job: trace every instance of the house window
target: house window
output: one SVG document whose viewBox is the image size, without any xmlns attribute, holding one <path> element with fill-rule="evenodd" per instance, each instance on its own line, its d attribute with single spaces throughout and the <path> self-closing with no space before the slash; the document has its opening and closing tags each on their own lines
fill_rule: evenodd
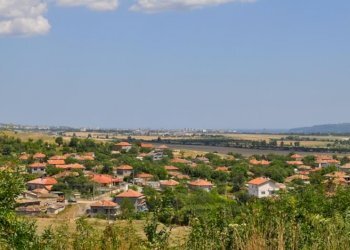
<svg viewBox="0 0 350 250">
<path fill-rule="evenodd" d="M 265 191 L 262 191 L 261 194 L 264 195 L 265 195 Z"/>
</svg>

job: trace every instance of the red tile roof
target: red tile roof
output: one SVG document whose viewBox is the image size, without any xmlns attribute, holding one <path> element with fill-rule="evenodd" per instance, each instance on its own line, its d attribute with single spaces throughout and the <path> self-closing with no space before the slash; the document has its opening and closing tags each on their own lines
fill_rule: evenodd
<svg viewBox="0 0 350 250">
<path fill-rule="evenodd" d="M 295 154 L 290 157 L 293 159 L 297 159 L 295 160 L 299 159 L 302 159 L 304 157 L 298 154 Z"/>
<path fill-rule="evenodd" d="M 92 181 L 100 184 L 110 184 L 115 183 L 122 182 L 122 180 L 118 178 L 114 178 L 113 176 L 101 174 L 96 174 L 92 176 Z"/>
<path fill-rule="evenodd" d="M 301 161 L 287 161 L 287 164 L 290 165 L 294 166 L 303 165 L 303 162 Z"/>
<path fill-rule="evenodd" d="M 150 149 L 154 148 L 153 144 L 143 143 L 142 142 L 140 146 L 142 147 L 140 148 L 146 148 Z"/>
<path fill-rule="evenodd" d="M 118 170 L 133 170 L 133 167 L 129 165 L 122 165 L 116 168 Z"/>
<path fill-rule="evenodd" d="M 187 164 L 191 162 L 185 159 L 177 158 L 175 158 L 170 161 L 173 163 L 180 163 Z"/>
<path fill-rule="evenodd" d="M 42 153 L 38 153 L 34 154 L 33 158 L 36 159 L 42 159 L 46 157 L 46 155 Z"/>
<path fill-rule="evenodd" d="M 266 183 L 270 181 L 270 179 L 265 177 L 261 177 L 254 179 L 248 182 L 248 184 L 255 185 L 261 185 Z"/>
<path fill-rule="evenodd" d="M 251 161 L 250 159 L 250 164 L 255 165 L 263 165 L 265 166 L 270 165 L 270 162 L 265 160 L 257 161 L 259 160 L 253 159 Z"/>
<path fill-rule="evenodd" d="M 218 167 L 214 170 L 216 171 L 227 172 L 229 172 L 229 168 L 224 166 L 220 166 L 222 167 Z"/>
<path fill-rule="evenodd" d="M 194 186 L 200 186 L 204 187 L 208 186 L 212 186 L 214 185 L 210 182 L 206 180 L 198 179 L 196 180 L 195 180 L 189 183 L 189 185 Z"/>
<path fill-rule="evenodd" d="M 74 169 L 76 170 L 81 169 L 81 170 L 85 169 L 85 166 L 84 166 L 80 164 L 75 163 L 75 164 L 60 165 L 56 165 L 56 168 L 63 169 Z"/>
<path fill-rule="evenodd" d="M 60 156 L 56 155 L 51 157 L 50 156 L 50 160 L 66 160 L 67 158 L 67 156 Z"/>
<path fill-rule="evenodd" d="M 57 184 L 57 180 L 51 177 L 46 177 L 42 178 L 38 178 L 34 180 L 27 182 L 29 184 L 46 185 L 53 185 Z"/>
<path fill-rule="evenodd" d="M 131 189 L 129 189 L 129 190 L 122 193 L 116 196 L 116 197 L 121 198 L 138 198 L 143 197 L 143 194 L 140 193 Z"/>
<path fill-rule="evenodd" d="M 178 182 L 174 180 L 163 180 L 165 181 L 160 181 L 160 184 L 163 186 L 175 186 L 179 185 L 179 182 Z"/>
<path fill-rule="evenodd" d="M 51 165 L 64 165 L 65 164 L 65 160 L 48 160 L 48 164 Z"/>
<path fill-rule="evenodd" d="M 170 171 L 177 171 L 180 169 L 178 167 L 172 166 L 164 166 L 165 170 Z"/>
<path fill-rule="evenodd" d="M 138 173 L 136 177 L 139 178 L 153 178 L 153 175 L 146 173 L 139 173 L 139 175 Z"/>
<path fill-rule="evenodd" d="M 165 145 L 162 145 L 157 148 L 159 149 L 167 149 L 169 148 Z"/>
<path fill-rule="evenodd" d="M 28 167 L 31 168 L 42 168 L 46 167 L 46 164 L 44 163 L 36 162 L 34 163 L 29 165 Z"/>
<path fill-rule="evenodd" d="M 113 207 L 111 208 L 119 206 L 118 204 L 108 200 L 102 200 L 100 201 L 99 201 L 95 203 L 91 204 L 91 207 Z"/>
</svg>

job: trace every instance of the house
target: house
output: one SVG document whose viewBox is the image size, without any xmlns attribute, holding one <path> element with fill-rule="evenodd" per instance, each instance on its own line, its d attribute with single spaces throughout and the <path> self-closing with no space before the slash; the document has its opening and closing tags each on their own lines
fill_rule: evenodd
<svg viewBox="0 0 350 250">
<path fill-rule="evenodd" d="M 20 158 L 19 156 L 19 160 L 24 161 L 25 161 L 29 160 L 30 156 L 29 154 L 25 153 L 21 153 Z"/>
<path fill-rule="evenodd" d="M 213 187 L 213 184 L 210 182 L 206 180 L 198 179 L 193 181 L 192 181 L 188 183 L 189 188 L 193 189 L 194 190 L 198 189 L 206 191 L 210 191 Z"/>
<path fill-rule="evenodd" d="M 154 177 L 153 175 L 146 173 L 140 173 L 138 174 L 137 174 L 136 178 L 140 179 L 144 185 L 147 181 L 148 182 L 151 181 Z"/>
<path fill-rule="evenodd" d="M 130 202 L 135 208 L 135 211 L 143 212 L 148 210 L 146 203 L 145 196 L 142 194 L 138 192 L 131 189 L 128 190 L 119 194 L 115 197 L 113 201 L 121 205 L 122 207 L 126 202 Z"/>
<path fill-rule="evenodd" d="M 270 164 L 270 162 L 265 160 L 257 161 L 259 160 L 253 159 L 248 162 L 252 165 L 257 166 L 269 166 Z"/>
<path fill-rule="evenodd" d="M 130 143 L 126 142 L 122 142 L 115 144 L 115 149 L 118 150 L 122 150 L 128 152 L 132 147 L 132 145 Z"/>
<path fill-rule="evenodd" d="M 260 198 L 267 197 L 269 197 L 273 195 L 278 191 L 280 190 L 280 189 L 276 182 L 268 178 L 263 177 L 259 177 L 248 182 L 248 191 L 250 195 Z"/>
<path fill-rule="evenodd" d="M 29 165 L 28 168 L 27 167 L 29 173 L 34 174 L 45 174 L 46 172 L 46 167 L 47 167 L 45 163 L 37 162 L 34 163 Z"/>
<path fill-rule="evenodd" d="M 324 159 L 320 158 L 316 160 L 317 165 L 318 163 L 319 168 L 325 168 L 330 166 L 334 166 L 339 167 L 340 163 L 340 161 L 333 159 Z"/>
<path fill-rule="evenodd" d="M 326 184 L 328 182 L 333 182 L 334 184 L 341 185 L 349 185 L 350 183 L 350 175 L 345 172 L 337 171 L 336 172 L 330 173 L 325 175 L 326 180 Z"/>
<path fill-rule="evenodd" d="M 120 176 L 127 177 L 132 175 L 133 171 L 133 167 L 129 165 L 121 165 L 121 166 L 114 168 L 114 174 Z"/>
<path fill-rule="evenodd" d="M 305 184 L 309 184 L 311 182 L 309 181 L 310 179 L 307 175 L 297 174 L 295 175 L 291 175 L 293 176 L 288 177 L 285 179 L 285 183 L 290 183 L 296 180 L 300 180 L 301 181 Z"/>
<path fill-rule="evenodd" d="M 171 179 L 172 180 L 164 180 L 160 181 L 160 188 L 164 190 L 164 189 L 169 188 L 173 188 L 179 185 L 179 182 L 176 181 Z"/>
<path fill-rule="evenodd" d="M 46 157 L 46 155 L 42 153 L 37 153 L 33 155 L 33 159 L 39 161 L 44 161 Z"/>
<path fill-rule="evenodd" d="M 43 189 L 47 189 L 45 190 L 51 191 L 53 185 L 57 184 L 57 180 L 55 178 L 49 177 L 43 177 L 27 182 L 27 184 L 28 190 Z"/>
<path fill-rule="evenodd" d="M 162 151 L 169 149 L 166 145 L 162 145 L 156 148 L 159 150 L 163 150 Z"/>
<path fill-rule="evenodd" d="M 303 156 L 302 156 L 298 154 L 293 154 L 290 158 L 294 160 L 295 161 L 302 161 L 303 160 Z"/>
<path fill-rule="evenodd" d="M 120 214 L 120 205 L 117 203 L 107 200 L 103 200 L 99 201 L 90 205 L 89 215 L 92 217 L 99 216 L 105 216 L 108 218 L 112 217 L 113 218 Z"/>
<path fill-rule="evenodd" d="M 56 165 L 56 168 L 61 169 L 63 169 L 67 171 L 76 170 L 84 170 L 85 168 L 86 167 L 80 164 L 76 163 L 74 164 L 58 165 Z"/>
<path fill-rule="evenodd" d="M 92 181 L 96 183 L 101 185 L 102 187 L 106 187 L 110 188 L 117 185 L 122 182 L 122 180 L 118 178 L 116 178 L 112 176 L 104 174 L 93 174 L 91 178 Z"/>
</svg>

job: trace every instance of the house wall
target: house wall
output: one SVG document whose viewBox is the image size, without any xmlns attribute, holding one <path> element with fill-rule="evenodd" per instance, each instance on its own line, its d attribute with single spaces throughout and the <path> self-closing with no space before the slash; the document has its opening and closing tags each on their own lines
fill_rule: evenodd
<svg viewBox="0 0 350 250">
<path fill-rule="evenodd" d="M 270 181 L 266 183 L 259 186 L 257 185 L 253 185 L 249 184 L 248 191 L 250 195 L 260 198 L 267 197 L 271 196 L 274 192 L 278 191 L 279 189 L 275 184 L 274 182 Z"/>
</svg>

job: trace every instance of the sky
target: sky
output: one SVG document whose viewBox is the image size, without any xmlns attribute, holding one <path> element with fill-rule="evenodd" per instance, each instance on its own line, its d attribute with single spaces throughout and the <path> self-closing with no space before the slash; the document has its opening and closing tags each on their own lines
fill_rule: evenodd
<svg viewBox="0 0 350 250">
<path fill-rule="evenodd" d="M 319 124 L 350 122 L 350 0 L 342 0 L 169 0 L 0 0 L 0 123 L 10 123 L 38 125 L 63 125 L 80 127 L 129 128 L 219 128 L 226 129 L 289 128 Z"/>
</svg>

